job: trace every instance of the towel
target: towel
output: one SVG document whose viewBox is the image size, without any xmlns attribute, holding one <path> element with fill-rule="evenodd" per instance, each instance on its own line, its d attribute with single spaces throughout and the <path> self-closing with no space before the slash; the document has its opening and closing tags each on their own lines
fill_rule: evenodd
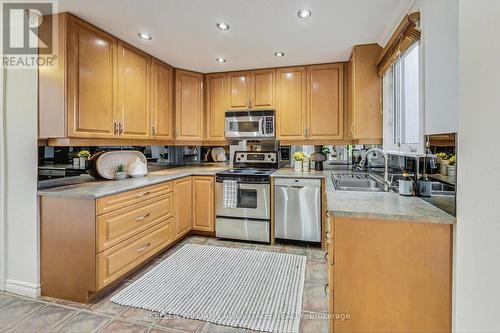
<svg viewBox="0 0 500 333">
<path fill-rule="evenodd" d="M 237 208 L 237 206 L 238 184 L 236 180 L 223 180 L 223 196 L 224 208 Z"/>
</svg>

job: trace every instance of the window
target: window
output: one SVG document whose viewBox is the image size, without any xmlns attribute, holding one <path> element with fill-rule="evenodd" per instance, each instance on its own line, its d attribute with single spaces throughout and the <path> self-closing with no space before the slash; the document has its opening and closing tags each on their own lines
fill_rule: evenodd
<svg viewBox="0 0 500 333">
<path fill-rule="evenodd" d="M 416 154 L 423 153 L 424 149 L 423 144 L 424 140 L 423 131 L 423 114 L 421 110 L 420 95 L 421 88 L 420 87 L 420 48 L 419 43 L 415 43 L 388 69 L 383 78 L 384 90 L 384 150 L 391 152 L 407 153 Z"/>
</svg>

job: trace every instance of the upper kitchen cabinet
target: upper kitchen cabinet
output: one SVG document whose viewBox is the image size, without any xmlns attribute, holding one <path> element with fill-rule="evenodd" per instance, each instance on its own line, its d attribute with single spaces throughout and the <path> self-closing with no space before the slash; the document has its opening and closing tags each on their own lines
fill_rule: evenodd
<svg viewBox="0 0 500 333">
<path fill-rule="evenodd" d="M 309 66 L 307 68 L 308 83 L 307 86 L 307 117 L 306 138 L 312 140 L 343 140 L 343 135 L 344 119 L 343 115 L 344 111 L 344 65 L 339 63 Z"/>
<path fill-rule="evenodd" d="M 39 67 L 39 138 L 114 138 L 117 134 L 117 127 L 114 121 L 116 116 L 117 54 L 117 40 L 110 35 L 68 14 L 58 14 L 58 68 Z M 50 16 L 44 18 L 43 24 L 50 24 L 55 17 Z"/>
<path fill-rule="evenodd" d="M 118 113 L 117 117 L 118 125 L 118 130 L 120 137 L 134 139 L 148 139 L 150 136 L 150 112 L 149 108 L 150 100 L 150 73 L 151 57 L 144 53 L 124 43 L 118 42 Z"/>
<path fill-rule="evenodd" d="M 348 83 L 349 87 L 348 92 L 349 99 L 348 103 L 349 107 L 349 133 L 346 133 L 346 137 L 359 140 L 363 143 L 378 143 L 382 140 L 383 134 L 382 109 L 381 100 L 381 80 L 377 72 L 377 61 L 380 55 L 382 48 L 377 44 L 370 44 L 368 45 L 360 45 L 353 48 L 352 56 L 348 64 Z"/>
<path fill-rule="evenodd" d="M 307 116 L 307 105 L 306 101 L 307 97 L 307 74 L 306 67 L 292 67 L 290 68 L 278 68 L 276 71 L 276 98 L 277 116 L 276 120 L 277 124 L 277 137 L 281 140 L 306 140 Z"/>
<path fill-rule="evenodd" d="M 175 77 L 176 103 L 176 131 L 175 136 L 176 140 L 203 141 L 203 74 L 182 70 L 175 70 Z"/>
<path fill-rule="evenodd" d="M 153 139 L 166 140 L 170 140 L 174 139 L 173 131 L 174 111 L 173 103 L 174 101 L 173 95 L 174 89 L 174 77 L 173 68 L 155 59 L 152 59 L 151 68 L 151 135 Z"/>
<path fill-rule="evenodd" d="M 226 101 L 226 86 L 228 78 L 227 78 L 226 74 L 208 74 L 205 79 L 206 99 L 206 120 L 205 139 L 208 141 L 224 141 L 225 139 L 224 135 L 225 113 L 227 108 Z"/>
<path fill-rule="evenodd" d="M 262 70 L 255 70 L 251 72 L 251 84 L 250 109 L 269 109 L 274 107 L 275 103 L 274 99 L 275 97 L 275 69 L 266 69 Z"/>
<path fill-rule="evenodd" d="M 237 110 L 248 109 L 250 108 L 251 88 L 251 73 L 247 71 L 248 72 L 235 72 L 227 74 L 227 108 L 230 110 Z"/>
<path fill-rule="evenodd" d="M 227 106 L 228 110 L 268 109 L 274 108 L 275 83 L 275 69 L 265 69 L 261 70 L 227 73 Z"/>
</svg>

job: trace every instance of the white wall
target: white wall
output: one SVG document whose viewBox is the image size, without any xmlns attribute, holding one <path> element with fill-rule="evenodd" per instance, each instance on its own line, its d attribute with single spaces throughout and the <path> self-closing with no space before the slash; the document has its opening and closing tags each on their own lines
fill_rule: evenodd
<svg viewBox="0 0 500 333">
<path fill-rule="evenodd" d="M 38 215 L 36 190 L 37 191 L 37 95 L 38 86 L 36 70 L 18 69 L 5 70 L 4 85 L 5 96 L 4 135 L 5 153 L 5 171 L 6 209 L 6 273 L 5 290 L 34 297 L 39 294 Z"/>
<path fill-rule="evenodd" d="M 458 181 L 456 240 L 456 276 L 454 322 L 454 330 L 458 332 L 500 332 L 500 191 L 500 179 L 499 175 L 500 155 L 497 148 L 500 119 L 500 36 L 500 0 L 459 0 L 459 110 Z"/>
<path fill-rule="evenodd" d="M 422 2 L 422 42 L 425 46 L 424 51 L 425 104 L 426 134 L 435 134 L 457 132 L 458 128 L 458 0 L 434 0 Z"/>
</svg>

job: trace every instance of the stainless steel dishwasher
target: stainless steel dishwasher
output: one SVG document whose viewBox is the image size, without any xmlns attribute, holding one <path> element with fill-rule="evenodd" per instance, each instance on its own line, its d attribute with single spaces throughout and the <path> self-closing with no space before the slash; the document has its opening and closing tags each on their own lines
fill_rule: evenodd
<svg viewBox="0 0 500 333">
<path fill-rule="evenodd" d="M 279 178 L 275 178 L 275 238 L 297 240 L 312 242 L 321 242 L 321 181 L 317 179 Z"/>
</svg>

